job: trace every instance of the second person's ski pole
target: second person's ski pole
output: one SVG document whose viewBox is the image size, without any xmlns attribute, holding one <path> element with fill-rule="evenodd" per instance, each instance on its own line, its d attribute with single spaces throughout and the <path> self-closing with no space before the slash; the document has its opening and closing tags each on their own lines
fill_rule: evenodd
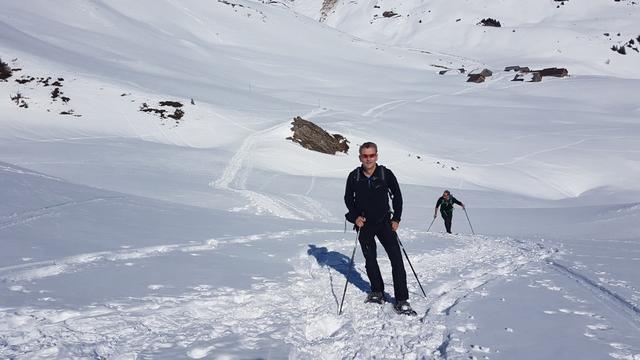
<svg viewBox="0 0 640 360">
<path fill-rule="evenodd" d="M 434 223 L 436 219 L 436 217 L 434 217 L 432 221 L 427 230 L 428 233 L 430 229 Z"/>
<path fill-rule="evenodd" d="M 464 211 L 468 221 L 473 235 L 475 235 L 475 233 L 473 229 L 472 225 L 469 219 L 469 218 L 466 208 L 467 207 L 463 208 Z"/>
</svg>

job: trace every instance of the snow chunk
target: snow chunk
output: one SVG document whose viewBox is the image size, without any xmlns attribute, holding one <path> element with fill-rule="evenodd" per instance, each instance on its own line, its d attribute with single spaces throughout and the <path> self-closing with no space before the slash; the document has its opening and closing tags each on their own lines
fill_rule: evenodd
<svg viewBox="0 0 640 360">
<path fill-rule="evenodd" d="M 335 315 L 323 315 L 315 318 L 308 319 L 304 330 L 305 336 L 307 340 L 312 341 L 322 338 L 329 337 L 337 332 L 345 323 Z"/>
<path fill-rule="evenodd" d="M 211 347 L 201 348 L 202 347 L 192 349 L 187 352 L 187 356 L 188 356 L 193 359 L 200 359 L 206 357 L 209 353 L 210 352 L 216 348 L 213 346 L 209 346 Z"/>
</svg>

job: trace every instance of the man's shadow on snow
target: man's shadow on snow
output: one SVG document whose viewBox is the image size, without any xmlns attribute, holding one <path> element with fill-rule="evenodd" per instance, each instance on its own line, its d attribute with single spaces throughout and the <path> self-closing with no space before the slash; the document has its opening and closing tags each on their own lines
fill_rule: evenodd
<svg viewBox="0 0 640 360">
<path fill-rule="evenodd" d="M 368 293 L 371 288 L 369 282 L 363 279 L 359 271 L 355 267 L 355 263 L 349 269 L 350 258 L 344 254 L 334 251 L 330 251 L 325 247 L 318 247 L 310 243 L 307 253 L 311 256 L 315 257 L 319 265 L 324 266 L 328 266 L 348 278 L 350 283 L 355 286 L 363 292 Z M 330 276 L 331 285 L 333 290 L 333 278 Z M 334 293 L 334 297 L 338 303 L 337 295 Z"/>
</svg>

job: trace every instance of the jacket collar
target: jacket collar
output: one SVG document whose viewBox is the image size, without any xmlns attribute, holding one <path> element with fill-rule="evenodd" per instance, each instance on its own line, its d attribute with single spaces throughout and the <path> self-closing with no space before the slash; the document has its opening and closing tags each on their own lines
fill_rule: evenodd
<svg viewBox="0 0 640 360">
<path fill-rule="evenodd" d="M 375 167 L 373 172 L 371 176 L 373 179 L 371 180 L 374 180 L 379 177 L 380 170 L 380 166 L 376 163 L 376 167 Z M 364 167 L 362 164 L 359 169 L 359 172 L 360 170 L 362 176 L 366 178 L 367 177 L 364 171 Z"/>
</svg>

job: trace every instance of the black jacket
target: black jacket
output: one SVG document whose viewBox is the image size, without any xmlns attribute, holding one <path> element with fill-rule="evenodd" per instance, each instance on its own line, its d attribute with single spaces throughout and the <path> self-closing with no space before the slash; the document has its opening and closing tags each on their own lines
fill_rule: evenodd
<svg viewBox="0 0 640 360">
<path fill-rule="evenodd" d="M 364 175 L 363 168 L 360 167 L 352 171 L 347 178 L 344 200 L 349 212 L 345 216 L 349 222 L 354 223 L 358 216 L 364 216 L 368 222 L 378 222 L 389 219 L 390 210 L 389 203 L 389 195 L 392 199 L 393 211 L 393 216 L 391 220 L 399 222 L 401 218 L 403 201 L 402 196 L 398 182 L 392 171 L 382 166 L 377 166 L 372 175 L 369 179 Z M 383 180 L 381 171 L 385 171 Z"/>
</svg>

